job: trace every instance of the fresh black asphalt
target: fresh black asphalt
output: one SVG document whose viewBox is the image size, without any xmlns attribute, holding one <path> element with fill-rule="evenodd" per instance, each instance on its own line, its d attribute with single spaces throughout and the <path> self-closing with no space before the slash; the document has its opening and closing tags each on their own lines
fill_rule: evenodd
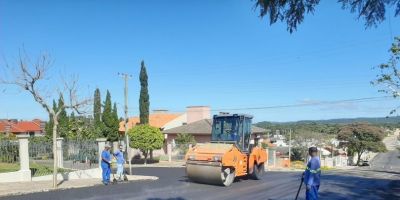
<svg viewBox="0 0 400 200">
<path fill-rule="evenodd" d="M 76 199 L 90 200 L 99 199 L 103 200 L 120 199 L 170 200 L 203 199 L 216 199 L 220 200 L 227 199 L 252 199 L 275 200 L 284 200 L 294 199 L 297 190 L 300 183 L 301 172 L 269 172 L 264 176 L 262 180 L 254 180 L 243 178 L 238 180 L 229 187 L 209 185 L 193 183 L 187 180 L 184 168 L 133 168 L 133 174 L 158 176 L 160 180 L 154 181 L 142 181 L 105 186 L 101 185 L 93 187 L 62 190 L 30 194 L 19 196 L 0 198 L 0 200 L 6 199 L 41 200 Z M 379 168 L 379 170 L 367 167 L 362 169 L 342 171 L 337 170 L 327 171 L 323 172 L 320 194 L 321 199 L 338 200 L 351 199 L 369 199 L 373 200 L 386 199 L 400 199 L 400 171 L 395 170 L 397 166 L 392 166 L 392 171 Z M 396 157 L 399 155 L 398 151 L 394 151 L 382 156 Z M 299 199 L 304 199 L 304 186 Z M 378 158 L 379 164 L 386 158 Z"/>
</svg>

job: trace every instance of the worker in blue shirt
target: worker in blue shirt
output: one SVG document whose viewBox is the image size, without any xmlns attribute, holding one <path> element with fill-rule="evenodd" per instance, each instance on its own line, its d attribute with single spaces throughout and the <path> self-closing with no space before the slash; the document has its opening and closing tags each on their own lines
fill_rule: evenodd
<svg viewBox="0 0 400 200">
<path fill-rule="evenodd" d="M 321 173 L 320 166 L 320 160 L 318 156 L 318 151 L 316 147 L 310 147 L 309 150 L 309 154 L 311 157 L 307 165 L 307 167 L 304 173 L 304 182 L 306 186 L 306 200 L 318 200 L 318 192 L 320 184 L 320 177 Z"/>
<path fill-rule="evenodd" d="M 122 180 L 123 170 L 123 165 L 125 161 L 124 158 L 123 150 L 123 146 L 121 145 L 120 144 L 119 149 L 118 149 L 113 153 L 115 154 L 113 154 L 117 161 L 117 171 L 116 173 L 118 177 L 119 175 L 119 179 L 120 181 Z"/>
<path fill-rule="evenodd" d="M 111 164 L 111 159 L 110 150 L 111 146 L 108 144 L 106 144 L 104 149 L 102 152 L 101 156 L 102 162 L 101 160 L 102 176 L 102 180 L 103 184 L 108 185 L 110 182 Z"/>
</svg>

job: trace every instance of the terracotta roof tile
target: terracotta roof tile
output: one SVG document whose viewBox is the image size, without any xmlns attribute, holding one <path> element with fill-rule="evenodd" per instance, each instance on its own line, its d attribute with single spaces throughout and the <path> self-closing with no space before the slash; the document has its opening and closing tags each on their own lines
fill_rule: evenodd
<svg viewBox="0 0 400 200">
<path fill-rule="evenodd" d="M 167 124 L 169 122 L 175 119 L 180 116 L 181 116 L 181 114 L 161 113 L 155 113 L 149 115 L 149 125 L 159 128 L 161 128 Z M 140 121 L 139 117 L 130 117 L 128 121 L 128 129 L 132 128 L 134 126 L 140 122 Z M 119 123 L 119 130 L 120 132 L 124 132 L 125 130 L 125 122 L 123 121 Z"/>
<path fill-rule="evenodd" d="M 0 132 L 5 132 L 6 130 L 6 126 L 9 125 L 11 126 L 10 132 L 15 133 L 34 132 L 39 131 L 43 131 L 40 126 L 40 123 L 39 123 L 32 121 L 20 121 L 16 122 L 0 121 Z"/>
</svg>

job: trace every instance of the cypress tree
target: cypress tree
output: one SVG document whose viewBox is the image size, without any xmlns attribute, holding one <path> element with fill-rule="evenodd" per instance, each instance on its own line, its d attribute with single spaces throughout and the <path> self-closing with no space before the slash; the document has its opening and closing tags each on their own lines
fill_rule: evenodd
<svg viewBox="0 0 400 200">
<path fill-rule="evenodd" d="M 102 116 L 102 122 L 104 123 L 105 127 L 104 126 L 103 136 L 108 138 L 109 132 L 108 128 L 111 123 L 111 114 L 112 110 L 111 103 L 111 96 L 109 91 L 107 89 L 106 98 L 104 104 Z"/>
<path fill-rule="evenodd" d="M 118 114 L 116 102 L 115 104 L 114 102 L 112 115 L 113 119 L 113 127 L 114 131 L 117 133 L 117 137 L 118 141 L 120 139 L 119 136 L 119 123 Z"/>
<path fill-rule="evenodd" d="M 52 139 L 53 132 L 53 128 L 54 124 L 53 117 L 50 113 L 49 116 L 49 120 L 46 124 L 45 128 L 46 136 L 47 139 L 50 140 Z M 57 104 L 55 100 L 53 98 L 53 110 L 57 111 Z"/>
<path fill-rule="evenodd" d="M 94 123 L 97 127 L 101 122 L 101 100 L 100 91 L 97 87 L 94 93 L 94 100 L 93 115 Z"/>
<path fill-rule="evenodd" d="M 69 130 L 69 121 L 66 110 L 65 109 L 63 106 L 64 106 L 64 99 L 62 94 L 61 93 L 58 102 L 58 109 L 62 109 L 60 113 L 58 118 L 59 124 L 57 133 L 59 134 L 59 137 L 66 137 Z"/>
<path fill-rule="evenodd" d="M 102 116 L 102 120 L 104 124 L 104 132 L 103 130 L 104 137 L 105 137 L 110 141 L 117 141 L 118 139 L 118 124 L 116 127 L 116 125 L 113 114 L 111 99 L 111 95 L 109 91 L 107 89 L 107 92 L 106 99 L 104 103 L 104 107 Z"/>
<path fill-rule="evenodd" d="M 150 104 L 148 90 L 148 78 L 144 61 L 141 62 L 140 78 L 139 76 L 141 88 L 140 93 L 139 105 L 140 113 L 140 124 L 148 124 L 149 122 L 149 108 Z"/>
</svg>

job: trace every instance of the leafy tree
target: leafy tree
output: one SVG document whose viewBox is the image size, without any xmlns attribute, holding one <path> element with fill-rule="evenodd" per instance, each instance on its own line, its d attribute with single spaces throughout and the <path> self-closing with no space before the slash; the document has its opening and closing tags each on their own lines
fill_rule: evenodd
<svg viewBox="0 0 400 200">
<path fill-rule="evenodd" d="M 119 125 L 114 119 L 113 113 L 112 109 L 111 96 L 110 92 L 107 89 L 106 99 L 104 103 L 104 107 L 102 116 L 102 120 L 104 124 L 103 136 L 107 138 L 110 141 L 117 141 L 118 139 L 118 131 Z"/>
<path fill-rule="evenodd" d="M 178 133 L 176 139 L 175 137 L 175 141 L 181 153 L 186 153 L 189 147 L 189 144 L 194 145 L 196 144 L 195 137 L 194 139 L 193 135 L 185 133 Z"/>
<path fill-rule="evenodd" d="M 101 122 L 101 98 L 100 91 L 97 87 L 94 93 L 94 103 L 93 112 L 94 124 L 98 125 L 103 122 Z"/>
<path fill-rule="evenodd" d="M 94 125 L 89 118 L 83 117 L 74 117 L 74 115 L 72 112 L 70 119 L 70 127 L 68 137 L 70 139 L 95 139 L 97 136 Z"/>
<path fill-rule="evenodd" d="M 146 124 L 147 125 L 140 125 L 136 126 L 129 130 L 128 135 L 129 133 L 130 141 L 130 146 L 141 150 L 144 156 L 145 160 L 145 165 L 147 162 L 147 157 L 149 153 L 150 150 L 158 149 L 162 148 L 164 139 L 162 132 L 157 128 Z"/>
<path fill-rule="evenodd" d="M 396 37 L 394 42 L 391 47 L 389 51 L 391 54 L 388 62 L 386 63 L 380 64 L 378 67 L 380 71 L 380 75 L 377 75 L 377 79 L 371 82 L 374 85 L 382 85 L 383 87 L 384 88 L 378 91 L 383 92 L 391 95 L 395 98 L 398 98 L 400 95 L 400 72 L 397 66 L 400 61 L 400 37 Z M 390 114 L 394 114 L 399 107 L 396 108 L 390 111 Z"/>
<path fill-rule="evenodd" d="M 305 156 L 304 153 L 304 149 L 306 149 L 306 147 L 295 147 L 291 149 L 291 160 L 294 161 L 304 161 Z"/>
<path fill-rule="evenodd" d="M 364 153 L 367 151 L 378 152 L 382 152 L 386 151 L 386 148 L 382 141 L 385 135 L 384 131 L 380 128 L 366 123 L 356 123 L 348 125 L 341 128 L 337 136 L 338 140 L 343 141 L 341 144 L 342 147 L 347 147 L 351 156 L 355 154 L 353 153 L 357 153 L 357 163 L 359 163 L 362 155 Z"/>
<path fill-rule="evenodd" d="M 286 22 L 287 26 L 287 30 L 291 33 L 297 29 L 297 25 L 302 23 L 306 14 L 313 14 L 316 6 L 320 3 L 320 0 L 256 0 L 255 8 L 259 8 L 261 18 L 268 17 L 270 25 L 276 23 L 277 21 Z M 365 21 L 365 27 L 375 26 L 385 20 L 385 15 L 386 9 L 390 9 L 390 6 L 396 5 L 395 17 L 400 16 L 400 0 L 338 0 L 336 1 L 342 5 L 342 9 L 349 9 L 351 13 L 357 13 L 358 19 L 363 18 Z"/>
<path fill-rule="evenodd" d="M 140 115 L 140 124 L 148 124 L 149 122 L 149 108 L 150 104 L 148 90 L 148 78 L 144 61 L 141 62 L 140 79 L 140 84 L 141 86 L 139 103 Z"/>
</svg>

